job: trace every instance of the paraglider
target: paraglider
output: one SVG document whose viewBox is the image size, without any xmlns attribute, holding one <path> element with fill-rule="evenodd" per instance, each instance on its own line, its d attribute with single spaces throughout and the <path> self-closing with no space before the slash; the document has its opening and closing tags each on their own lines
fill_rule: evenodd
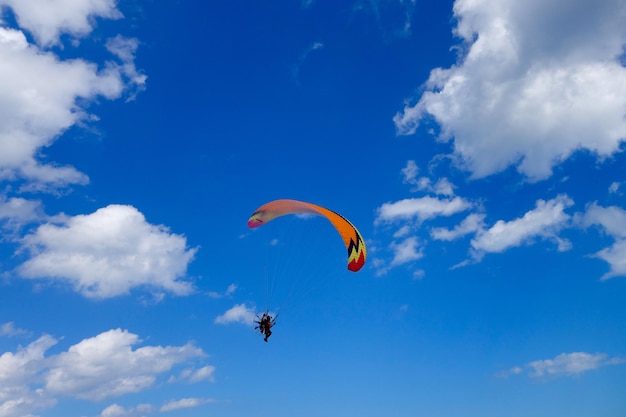
<svg viewBox="0 0 626 417">
<path fill-rule="evenodd" d="M 311 214 L 325 217 L 334 227 L 341 237 L 347 250 L 347 266 L 348 270 L 355 272 L 359 271 L 364 265 L 366 261 L 366 246 L 360 233 L 353 224 L 341 215 L 329 209 L 314 204 L 296 200 L 282 199 L 272 201 L 265 204 L 258 208 L 250 217 L 247 224 L 249 228 L 257 228 L 279 217 L 292 214 Z M 276 317 L 270 316 L 269 309 L 259 318 L 254 322 L 258 325 L 254 329 L 259 329 L 260 333 L 264 335 L 264 341 L 267 342 L 272 333 L 271 329 L 275 324 Z"/>
<path fill-rule="evenodd" d="M 260 333 L 264 335 L 264 341 L 267 342 L 272 333 L 271 328 L 275 325 L 276 317 L 272 317 L 268 312 L 264 312 L 260 319 L 254 322 L 258 325 L 254 328 L 259 329 Z M 257 317 L 258 319 L 258 314 Z"/>
<path fill-rule="evenodd" d="M 290 214 L 306 213 L 323 216 L 329 220 L 340 235 L 348 252 L 348 270 L 356 272 L 362 268 L 366 260 L 366 247 L 361 235 L 354 225 L 341 215 L 331 210 L 311 203 L 295 200 L 282 199 L 272 201 L 261 206 L 252 214 L 248 221 L 248 227 L 255 228 L 267 223 L 279 217 Z"/>
</svg>

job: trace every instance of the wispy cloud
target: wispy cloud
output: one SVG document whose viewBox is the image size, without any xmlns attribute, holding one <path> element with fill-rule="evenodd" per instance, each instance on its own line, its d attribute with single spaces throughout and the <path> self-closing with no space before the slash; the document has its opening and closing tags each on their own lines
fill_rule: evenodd
<svg viewBox="0 0 626 417">
<path fill-rule="evenodd" d="M 435 182 L 426 176 L 418 177 L 419 170 L 417 165 L 414 160 L 409 160 L 406 166 L 402 170 L 403 177 L 403 182 L 414 186 L 410 191 L 422 191 L 436 194 L 437 195 L 454 196 L 454 185 L 446 178 L 440 178 Z"/>
<path fill-rule="evenodd" d="M 410 35 L 412 31 L 412 20 L 415 10 L 415 0 L 360 0 L 354 3 L 353 10 L 356 13 L 364 13 L 374 15 L 378 28 L 386 38 L 394 37 L 398 37 L 402 38 Z"/>
<path fill-rule="evenodd" d="M 291 68 L 293 77 L 299 84 L 299 76 L 301 68 L 311 53 L 315 51 L 323 49 L 325 45 L 321 42 L 313 42 L 309 47 L 305 49 L 299 57 L 296 63 Z"/>
<path fill-rule="evenodd" d="M 219 292 L 211 291 L 206 294 L 210 297 L 217 299 L 231 296 L 237 289 L 237 285 L 235 284 L 230 284 L 225 291 L 221 293 Z"/>
<path fill-rule="evenodd" d="M 134 407 L 124 407 L 117 404 L 112 404 L 107 407 L 100 413 L 98 417 L 141 417 L 147 414 L 155 412 L 155 407 L 150 404 L 140 404 Z"/>
<path fill-rule="evenodd" d="M 182 409 L 196 408 L 202 405 L 215 402 L 216 400 L 212 398 L 181 398 L 183 399 L 171 400 L 159 407 L 151 404 L 144 403 L 133 407 L 124 407 L 117 404 L 113 404 L 107 407 L 100 413 L 98 417 L 142 417 L 148 414 L 166 413 Z"/>
<path fill-rule="evenodd" d="M 198 369 L 192 368 L 186 369 L 180 372 L 179 376 L 171 376 L 167 382 L 185 382 L 196 383 L 204 381 L 208 381 L 213 382 L 215 380 L 213 375 L 216 369 L 214 366 L 208 365 Z"/>
<path fill-rule="evenodd" d="M 626 357 L 610 357 L 604 353 L 572 352 L 574 353 L 562 353 L 551 359 L 538 360 L 530 362 L 523 366 L 516 366 L 508 370 L 499 373 L 495 376 L 504 377 L 525 373 L 532 378 L 549 377 L 577 376 L 589 371 L 597 369 L 606 366 L 622 364 L 626 363 Z"/>
<path fill-rule="evenodd" d="M 163 405 L 160 409 L 161 412 L 167 412 L 182 409 L 194 408 L 207 403 L 213 402 L 216 400 L 209 398 L 183 398 L 185 399 L 175 400 L 167 403 Z"/>
<path fill-rule="evenodd" d="M 16 327 L 14 322 L 8 322 L 0 325 L 0 336 L 12 337 L 19 336 L 29 336 L 32 332 Z"/>
<path fill-rule="evenodd" d="M 467 235 L 476 233 L 485 228 L 484 222 L 485 218 L 485 214 L 473 213 L 465 218 L 461 223 L 452 229 L 440 228 L 433 228 L 430 233 L 433 239 L 447 241 L 451 241 Z"/>
</svg>

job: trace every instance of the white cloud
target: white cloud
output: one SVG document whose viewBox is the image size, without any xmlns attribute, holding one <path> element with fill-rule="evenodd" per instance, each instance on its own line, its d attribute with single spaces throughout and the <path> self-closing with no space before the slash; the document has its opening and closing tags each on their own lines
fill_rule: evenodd
<svg viewBox="0 0 626 417">
<path fill-rule="evenodd" d="M 354 2 L 353 11 L 374 15 L 377 25 L 382 34 L 386 37 L 392 36 L 397 37 L 405 37 L 411 34 L 411 29 L 412 18 L 415 12 L 415 0 L 385 1 L 360 1 Z"/>
<path fill-rule="evenodd" d="M 425 271 L 421 269 L 420 269 L 413 271 L 412 276 L 412 278 L 415 280 L 419 280 L 423 279 L 425 275 Z"/>
<path fill-rule="evenodd" d="M 217 292 L 215 291 L 211 291 L 207 292 L 207 295 L 212 298 L 218 299 L 219 298 L 228 297 L 232 295 L 236 290 L 238 285 L 234 284 L 230 284 L 227 288 L 224 293 Z"/>
<path fill-rule="evenodd" d="M 100 413 L 99 417 L 122 417 L 131 415 L 129 411 L 123 407 L 118 405 L 119 404 L 112 404 L 106 408 Z"/>
<path fill-rule="evenodd" d="M 416 237 L 409 237 L 402 241 L 398 243 L 394 242 L 391 244 L 391 248 L 394 254 L 393 258 L 391 262 L 390 266 L 393 267 L 397 266 L 423 258 L 423 253 L 418 241 Z"/>
<path fill-rule="evenodd" d="M 522 373 L 523 369 L 518 366 L 516 366 L 506 370 L 498 373 L 494 376 L 501 378 L 506 378 L 512 375 L 517 375 Z"/>
<path fill-rule="evenodd" d="M 139 404 L 138 406 L 134 407 L 125 408 L 117 404 L 112 404 L 104 409 L 99 415 L 99 417 L 142 417 L 149 413 L 155 412 L 155 408 L 149 404 Z"/>
<path fill-rule="evenodd" d="M 401 226 L 393 235 L 395 240 L 388 247 L 392 253 L 391 261 L 377 258 L 371 260 L 379 276 L 387 274 L 393 268 L 423 258 L 423 246 L 415 236 L 409 236 L 413 227 L 412 221 L 416 220 L 419 223 L 433 218 L 442 216 L 447 217 L 472 208 L 472 203 L 460 197 L 438 197 L 426 196 L 419 198 L 411 198 L 382 204 L 377 210 L 375 224 L 406 222 L 410 223 Z M 433 191 L 434 189 L 427 178 L 416 179 L 418 169 L 414 161 L 409 161 L 402 171 L 405 183 L 416 183 L 419 187 Z"/>
<path fill-rule="evenodd" d="M 82 341 L 50 360 L 51 364 L 49 369 L 45 374 L 45 389 L 50 393 L 97 401 L 115 397 L 128 393 L 141 391 L 154 383 L 158 375 L 168 371 L 175 365 L 205 355 L 201 349 L 189 344 L 182 346 L 145 346 L 133 350 L 132 346 L 140 342 L 137 335 L 118 329 L 114 329 Z"/>
<path fill-rule="evenodd" d="M 158 408 L 150 404 L 139 404 L 138 406 L 125 408 L 117 404 L 113 404 L 105 408 L 99 415 L 99 417 L 142 417 L 148 414 L 157 413 L 165 413 L 182 409 L 194 408 L 209 403 L 215 402 L 215 399 L 209 398 L 184 398 L 182 399 L 170 401 Z"/>
<path fill-rule="evenodd" d="M 578 149 L 588 149 L 602 157 L 615 153 L 626 136 L 626 69 L 619 61 L 626 39 L 626 3 L 622 0 L 607 0 L 600 3 L 594 0 L 519 1 L 515 0 L 456 0 L 453 10 L 458 22 L 455 33 L 465 41 L 466 52 L 457 64 L 448 69 L 438 68 L 432 71 L 426 86 L 427 90 L 414 105 L 408 105 L 394 118 L 399 134 L 412 134 L 424 118 L 431 117 L 441 126 L 440 140 L 453 140 L 455 158 L 477 178 L 496 173 L 513 164 L 533 181 L 551 176 L 552 167 L 567 158 Z"/>
<path fill-rule="evenodd" d="M 14 337 L 17 336 L 26 336 L 31 335 L 29 331 L 19 328 L 15 326 L 14 322 L 6 322 L 0 326 L 0 336 Z"/>
<path fill-rule="evenodd" d="M 198 369 L 189 368 L 189 369 L 182 370 L 178 376 L 171 376 L 167 382 L 171 382 L 186 381 L 192 383 L 196 383 L 206 381 L 214 382 L 214 374 L 216 367 L 208 365 Z"/>
<path fill-rule="evenodd" d="M 220 324 L 226 324 L 235 322 L 244 324 L 248 325 L 252 325 L 255 319 L 256 313 L 254 309 L 243 304 L 237 304 L 223 314 L 219 316 L 215 319 L 215 323 Z"/>
<path fill-rule="evenodd" d="M 292 65 L 292 74 L 295 80 L 299 83 L 299 74 L 303 65 L 311 53 L 317 50 L 320 50 L 324 48 L 324 44 L 321 42 L 314 42 L 301 54 L 296 64 Z"/>
<path fill-rule="evenodd" d="M 0 355 L 0 417 L 17 417 L 32 416 L 34 412 L 55 407 L 59 394 L 68 397 L 98 401 L 145 389 L 152 385 L 158 376 L 171 370 L 175 366 L 207 356 L 201 349 L 189 343 L 182 346 L 143 346 L 133 350 L 133 346 L 141 342 L 137 335 L 118 329 L 114 329 L 81 341 L 58 354 L 46 356 L 46 352 L 58 341 L 49 335 L 42 336 L 25 347 L 19 347 L 16 352 L 6 352 Z M 148 404 L 141 404 L 133 408 L 126 409 L 114 403 L 101 412 L 100 417 L 142 416 L 155 409 Z M 212 366 L 205 366 L 190 374 L 210 377 Z M 206 378 L 187 378 L 192 383 Z"/>
<path fill-rule="evenodd" d="M 610 265 L 610 271 L 603 275 L 601 279 L 604 280 L 619 276 L 626 276 L 626 240 L 618 240 L 612 245 L 597 252 L 594 256 L 604 260 Z"/>
<path fill-rule="evenodd" d="M 16 353 L 6 352 L 0 356 L 0 386 L 3 390 L 13 384 L 24 384 L 37 374 L 45 366 L 44 361 L 44 355 L 46 350 L 57 343 L 57 340 L 48 335 L 44 335 L 24 348 L 20 347 Z"/>
<path fill-rule="evenodd" d="M 454 185 L 446 178 L 440 178 L 433 184 L 431 180 L 427 177 L 418 177 L 419 169 L 414 160 L 409 160 L 406 166 L 402 170 L 403 178 L 403 182 L 414 186 L 410 191 L 426 191 L 437 195 L 454 196 Z"/>
<path fill-rule="evenodd" d="M 612 236 L 616 238 L 626 238 L 626 211 L 616 206 L 604 207 L 598 205 L 594 202 L 588 206 L 583 218 L 583 224 L 585 227 L 589 227 L 593 225 L 600 225 Z"/>
<path fill-rule="evenodd" d="M 86 176 L 70 167 L 59 167 L 52 165 L 41 166 L 35 160 L 36 151 L 42 147 L 49 146 L 58 135 L 68 128 L 86 117 L 86 113 L 75 104 L 78 97 L 90 99 L 100 95 L 112 99 L 118 97 L 122 93 L 123 85 L 119 73 L 111 70 L 98 71 L 96 65 L 81 60 L 61 61 L 52 53 L 44 52 L 33 46 L 28 44 L 23 33 L 17 30 L 0 27 L 0 61 L 4 63 L 0 68 L 0 176 L 10 179 L 17 174 L 30 179 L 57 184 L 70 183 L 84 184 L 88 181 Z"/>
<path fill-rule="evenodd" d="M 445 195 L 450 196 L 454 195 L 454 186 L 449 181 L 447 178 L 440 178 L 432 187 L 432 192 L 433 192 L 438 195 Z"/>
<path fill-rule="evenodd" d="M 21 187 L 21 191 L 52 191 L 73 184 L 85 184 L 89 181 L 88 177 L 71 166 L 60 166 L 54 163 L 43 164 L 40 160 L 42 150 L 49 146 L 70 127 L 95 118 L 87 113 L 86 107 L 98 97 L 116 99 L 130 89 L 130 98 L 145 87 L 145 76 L 136 69 L 134 63 L 134 54 L 138 41 L 117 36 L 107 41 L 107 48 L 121 63 L 111 60 L 97 63 L 78 58 L 64 60 L 45 46 L 59 43 L 59 35 L 65 33 L 75 36 L 83 36 L 91 31 L 95 22 L 92 17 L 113 18 L 121 17 L 114 0 L 0 0 L 0 8 L 9 7 L 15 12 L 20 28 L 10 28 L 0 21 L 0 88 L 0 180 L 26 179 L 30 182 Z M 29 30 L 38 41 L 39 45 L 29 43 L 24 30 Z"/>
<path fill-rule="evenodd" d="M 161 412 L 167 412 L 182 409 L 190 408 L 194 408 L 207 403 L 213 402 L 215 400 L 208 398 L 186 398 L 182 399 L 169 402 L 163 405 L 160 409 Z"/>
<path fill-rule="evenodd" d="M 406 236 L 411 233 L 412 229 L 410 225 L 404 225 L 397 230 L 393 233 L 393 237 L 394 239 L 398 239 Z"/>
<path fill-rule="evenodd" d="M 528 211 L 523 217 L 507 222 L 499 220 L 491 228 L 479 231 L 470 244 L 478 256 L 484 253 L 500 253 L 510 248 L 522 245 L 537 237 L 555 240 L 559 246 L 559 250 L 569 249 L 568 242 L 557 237 L 558 232 L 566 226 L 571 217 L 563 211 L 573 205 L 573 201 L 563 194 L 549 201 L 537 200 L 535 209 Z"/>
<path fill-rule="evenodd" d="M 15 353 L 7 352 L 0 355 L 0 417 L 20 417 L 28 415 L 37 410 L 44 409 L 54 406 L 56 400 L 44 394 L 40 391 L 30 389 L 31 384 L 38 381 L 40 372 L 45 369 L 46 364 L 44 355 L 47 350 L 58 342 L 49 335 L 44 335 L 24 348 L 20 347 Z"/>
<path fill-rule="evenodd" d="M 32 200 L 28 200 L 16 197 L 7 199 L 0 195 L 0 225 L 8 229 L 15 230 L 29 223 L 38 221 L 44 218 L 42 205 L 40 201 Z"/>
<path fill-rule="evenodd" d="M 216 368 L 213 366 L 208 365 L 201 368 L 192 371 L 188 378 L 189 382 L 196 383 L 207 380 L 208 381 L 214 381 L 213 375 Z"/>
<path fill-rule="evenodd" d="M 583 352 L 575 352 L 573 353 L 564 353 L 559 355 L 552 359 L 540 360 L 531 362 L 526 366 L 531 369 L 530 376 L 536 377 L 549 376 L 573 376 L 605 366 L 625 363 L 626 359 L 622 358 L 609 358 L 607 354 L 601 353 L 592 354 Z"/>
<path fill-rule="evenodd" d="M 588 227 L 595 225 L 599 225 L 616 240 L 614 244 L 597 252 L 594 256 L 607 262 L 610 266 L 610 271 L 603 275 L 601 279 L 604 280 L 618 276 L 626 276 L 626 211 L 616 206 L 604 207 L 599 206 L 594 202 L 588 206 L 582 218 L 582 225 Z"/>
<path fill-rule="evenodd" d="M 469 234 L 477 232 L 484 229 L 484 222 L 485 216 L 484 214 L 472 213 L 465 218 L 462 222 L 451 230 L 444 228 L 433 228 L 431 231 L 431 235 L 434 239 L 438 240 L 451 241 Z"/>
<path fill-rule="evenodd" d="M 185 237 L 171 233 L 165 226 L 148 224 L 145 217 L 132 206 L 110 205 L 91 214 L 62 218 L 57 224 L 49 223 L 40 226 L 32 233 L 23 238 L 22 248 L 30 252 L 31 258 L 18 267 L 20 277 L 32 279 L 42 278 L 70 283 L 79 293 L 92 298 L 107 298 L 128 293 L 131 289 L 142 286 L 179 295 L 186 295 L 193 291 L 192 284 L 181 279 L 185 276 L 187 266 L 194 256 L 196 249 L 188 249 Z"/>
<path fill-rule="evenodd" d="M 118 19 L 123 16 L 116 7 L 116 0 L 49 0 L 45 1 L 37 0 L 0 0 L 0 6 L 7 6 L 12 8 L 21 27 L 30 31 L 41 45 L 46 46 L 59 43 L 59 37 L 63 32 L 78 37 L 85 36 L 92 31 L 94 24 L 94 17 L 98 17 L 110 19 Z"/>
<path fill-rule="evenodd" d="M 387 260 L 380 258 L 374 258 L 370 260 L 376 271 L 377 276 L 381 276 L 385 275 L 393 268 L 421 259 L 423 256 L 423 247 L 416 236 L 405 237 L 405 234 L 402 234 L 403 240 L 391 242 L 388 247 L 392 254 L 391 260 Z M 413 279 L 422 279 L 424 275 L 424 270 L 417 270 L 413 272 Z"/>
<path fill-rule="evenodd" d="M 409 220 L 415 218 L 421 221 L 440 216 L 450 216 L 454 214 L 471 208 L 471 203 L 459 197 L 441 199 L 427 196 L 426 197 L 406 199 L 395 202 L 385 203 L 377 210 L 377 214 L 376 223 L 387 222 L 392 222 L 400 220 Z"/>
<path fill-rule="evenodd" d="M 124 74 L 128 80 L 128 81 L 134 88 L 134 92 L 128 97 L 127 101 L 134 99 L 137 93 L 145 90 L 147 76 L 138 70 L 137 69 L 134 63 L 136 51 L 139 45 L 138 40 L 133 38 L 126 38 L 118 34 L 117 36 L 107 41 L 106 48 L 123 62 L 119 72 Z"/>
<path fill-rule="evenodd" d="M 574 353 L 562 353 L 551 359 L 537 360 L 528 363 L 522 366 L 515 366 L 507 370 L 498 373 L 494 376 L 505 378 L 514 375 L 518 375 L 525 373 L 532 378 L 574 376 L 578 376 L 583 373 L 603 367 L 613 365 L 617 365 L 626 363 L 626 357 L 610 357 L 604 353 L 572 352 Z"/>
</svg>

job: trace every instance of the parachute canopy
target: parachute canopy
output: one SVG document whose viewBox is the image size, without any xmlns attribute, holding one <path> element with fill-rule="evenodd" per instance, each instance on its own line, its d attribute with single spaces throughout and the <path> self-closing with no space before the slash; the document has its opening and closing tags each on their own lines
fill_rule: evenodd
<svg viewBox="0 0 626 417">
<path fill-rule="evenodd" d="M 359 271 L 365 263 L 366 259 L 366 247 L 361 235 L 354 225 L 341 215 L 331 210 L 311 203 L 295 200 L 282 199 L 269 202 L 258 208 L 251 216 L 248 221 L 248 227 L 255 228 L 267 223 L 279 217 L 290 214 L 306 213 L 323 216 L 328 219 L 338 232 L 342 238 L 348 253 L 348 269 L 354 272 Z"/>
</svg>

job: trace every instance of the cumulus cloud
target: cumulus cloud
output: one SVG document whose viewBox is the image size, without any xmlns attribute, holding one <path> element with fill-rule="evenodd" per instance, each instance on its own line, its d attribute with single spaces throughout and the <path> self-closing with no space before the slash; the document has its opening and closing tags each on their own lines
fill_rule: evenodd
<svg viewBox="0 0 626 417">
<path fill-rule="evenodd" d="M 215 323 L 220 324 L 236 323 L 240 323 L 248 325 L 252 325 L 254 321 L 256 314 L 254 308 L 248 307 L 244 304 L 237 304 L 215 319 Z"/>
<path fill-rule="evenodd" d="M 149 224 L 141 212 L 131 206 L 119 205 L 110 205 L 91 214 L 62 218 L 56 223 L 47 223 L 40 226 L 33 232 L 23 238 L 22 249 L 30 252 L 31 258 L 18 267 L 17 272 L 21 277 L 31 279 L 45 279 L 70 283 L 76 291 L 89 298 L 108 298 L 128 293 L 131 289 L 142 286 L 158 291 L 165 291 L 177 295 L 186 295 L 194 291 L 191 283 L 183 280 L 187 266 L 194 256 L 196 249 L 189 249 L 184 236 L 171 233 L 165 226 Z"/>
<path fill-rule="evenodd" d="M 602 158 L 616 152 L 626 136 L 626 69 L 620 62 L 626 40 L 626 4 L 621 0 L 580 0 L 573 3 L 567 0 L 544 1 L 488 0 L 481 1 L 455 0 L 454 13 L 457 20 L 455 34 L 463 40 L 459 62 L 448 69 L 438 68 L 433 70 L 426 84 L 426 90 L 415 104 L 409 104 L 394 119 L 399 134 L 412 134 L 426 117 L 434 119 L 440 126 L 439 141 L 453 140 L 455 159 L 476 178 L 496 173 L 512 165 L 533 181 L 551 176 L 553 166 L 566 159 L 578 149 L 588 149 Z"/>
<path fill-rule="evenodd" d="M 516 374 L 520 374 L 525 371 L 529 376 L 534 378 L 543 377 L 577 376 L 583 373 L 603 367 L 611 365 L 616 365 L 626 363 L 626 358 L 620 357 L 610 357 L 604 353 L 572 352 L 574 353 L 562 353 L 551 359 L 539 360 L 533 361 L 523 366 L 516 366 L 507 371 L 499 373 L 498 376 L 504 377 Z"/>
<path fill-rule="evenodd" d="M 138 336 L 122 329 L 114 329 L 83 340 L 58 354 L 46 356 L 46 352 L 59 341 L 48 335 L 42 336 L 25 347 L 21 347 L 15 352 L 6 352 L 0 356 L 0 416 L 5 417 L 21 417 L 31 415 L 36 411 L 54 407 L 57 396 L 62 395 L 67 397 L 99 401 L 142 390 L 153 385 L 158 376 L 169 371 L 175 366 L 207 356 L 202 350 L 189 343 L 182 346 L 145 346 L 132 349 L 141 342 Z M 155 409 L 148 404 L 126 409 L 114 403 L 101 412 L 102 417 L 145 415 Z M 213 367 L 202 367 L 196 372 L 206 376 Z M 189 382 L 200 382 L 203 378 L 189 378 Z"/>
<path fill-rule="evenodd" d="M 626 276 L 626 211 L 616 206 L 603 207 L 594 202 L 589 205 L 582 217 L 582 223 L 583 227 L 599 226 L 607 233 L 615 239 L 615 242 L 610 246 L 599 251 L 593 255 L 607 262 L 610 266 L 610 271 L 603 275 L 600 279 L 604 280 L 618 276 Z"/>
<path fill-rule="evenodd" d="M 560 250 L 569 250 L 569 242 L 558 237 L 558 232 L 568 225 L 571 218 L 564 210 L 573 205 L 573 201 L 565 195 L 561 195 L 551 200 L 538 200 L 534 209 L 529 211 L 522 217 L 508 222 L 500 220 L 488 229 L 478 231 L 477 235 L 471 240 L 471 245 L 478 257 L 485 253 L 500 253 L 510 248 L 522 245 L 537 237 L 556 241 Z"/>
<path fill-rule="evenodd" d="M 46 46 L 59 43 L 59 36 L 64 33 L 77 37 L 85 36 L 93 30 L 94 18 L 118 19 L 123 17 L 121 13 L 116 7 L 116 0 L 51 0 L 47 1 L 33 0 L 0 0 L 0 6 L 9 6 L 15 14 L 18 22 L 21 27 L 29 31 L 42 46 Z"/>
<path fill-rule="evenodd" d="M 49 348 L 57 343 L 56 339 L 48 335 L 44 335 L 24 348 L 20 347 L 16 353 L 6 352 L 0 356 L 0 385 L 3 390 L 15 384 L 21 384 L 27 382 L 45 367 L 44 358 L 44 354 Z"/>
<path fill-rule="evenodd" d="M 121 17 L 114 0 L 56 0 L 52 1 L 28 0 L 0 0 L 0 7 L 12 8 L 20 28 L 12 28 L 0 21 L 0 129 L 0 180 L 26 179 L 28 183 L 21 189 L 28 191 L 51 191 L 73 184 L 87 184 L 88 177 L 73 167 L 41 162 L 41 152 L 72 126 L 92 118 L 85 107 L 96 98 L 117 99 L 130 88 L 133 95 L 144 87 L 145 77 L 134 67 L 134 53 L 138 41 L 117 36 L 107 42 L 108 49 L 120 62 L 113 59 L 100 63 L 89 62 L 79 58 L 65 60 L 46 47 L 59 43 L 59 35 L 82 36 L 88 34 L 95 24 L 94 17 L 109 18 Z M 29 43 L 26 32 L 30 32 L 39 44 Z"/>
<path fill-rule="evenodd" d="M 20 347 L 15 353 L 7 352 L 0 355 L 0 414 L 4 417 L 20 417 L 29 415 L 34 411 L 48 408 L 53 406 L 57 401 L 38 390 L 31 390 L 31 383 L 39 381 L 41 372 L 45 369 L 46 365 L 44 356 L 46 351 L 58 342 L 49 335 L 44 335 L 24 348 Z"/>
<path fill-rule="evenodd" d="M 205 355 L 201 349 L 189 344 L 182 346 L 145 346 L 133 350 L 132 347 L 140 342 L 139 336 L 120 329 L 115 329 L 100 334 L 92 338 L 86 339 L 72 346 L 66 351 L 53 358 L 49 369 L 45 374 L 45 389 L 50 393 L 97 401 L 115 397 L 128 393 L 140 391 L 152 385 L 158 375 L 170 370 L 175 365 Z"/>
</svg>

